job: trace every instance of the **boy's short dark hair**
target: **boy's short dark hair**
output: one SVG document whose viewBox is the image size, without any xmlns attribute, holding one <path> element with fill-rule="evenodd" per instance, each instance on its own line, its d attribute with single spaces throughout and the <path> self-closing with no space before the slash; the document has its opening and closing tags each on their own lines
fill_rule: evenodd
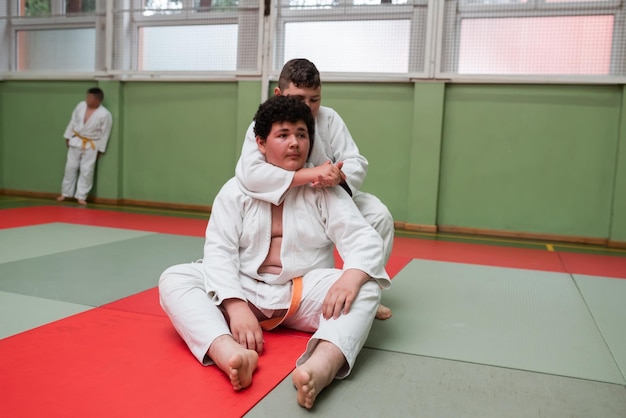
<svg viewBox="0 0 626 418">
<path fill-rule="evenodd" d="M 284 65 L 279 78 L 278 86 L 281 91 L 287 88 L 291 82 L 295 87 L 304 88 L 310 88 L 315 89 L 321 86 L 320 74 L 315 65 L 307 59 L 300 58 L 290 60 Z"/>
<path fill-rule="evenodd" d="M 288 122 L 295 123 L 299 121 L 303 121 L 307 127 L 310 143 L 309 156 L 313 146 L 315 130 L 315 121 L 312 115 L 310 108 L 300 100 L 296 98 L 287 96 L 274 96 L 269 99 L 260 105 L 254 117 L 254 133 L 262 139 L 266 140 L 270 133 L 274 123 Z"/>
<path fill-rule="evenodd" d="M 91 88 L 86 92 L 89 94 L 91 94 L 97 97 L 100 102 L 102 102 L 104 98 L 104 93 L 100 88 L 94 87 L 95 88 Z"/>
</svg>

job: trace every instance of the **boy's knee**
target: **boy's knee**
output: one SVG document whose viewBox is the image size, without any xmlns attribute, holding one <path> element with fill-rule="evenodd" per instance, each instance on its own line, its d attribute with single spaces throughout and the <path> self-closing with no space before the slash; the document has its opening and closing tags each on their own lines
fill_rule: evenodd
<svg viewBox="0 0 626 418">
<path fill-rule="evenodd" d="M 193 276 L 189 274 L 189 264 L 181 264 L 168 267 L 161 275 L 158 282 L 159 294 L 166 294 L 170 291 L 181 286 L 189 281 Z"/>
</svg>

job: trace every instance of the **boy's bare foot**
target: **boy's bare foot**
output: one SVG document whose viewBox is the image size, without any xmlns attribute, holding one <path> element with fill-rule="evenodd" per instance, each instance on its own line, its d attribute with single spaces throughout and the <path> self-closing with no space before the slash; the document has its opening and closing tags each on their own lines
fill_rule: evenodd
<svg viewBox="0 0 626 418">
<path fill-rule="evenodd" d="M 59 202 L 61 202 L 65 200 L 65 196 L 61 195 L 55 199 Z"/>
<path fill-rule="evenodd" d="M 244 389 L 252 384 L 252 375 L 258 364 L 258 353 L 253 350 L 249 350 L 240 345 L 229 335 L 222 335 L 214 340 L 207 353 L 208 355 L 215 363 L 229 378 L 234 390 L 238 391 Z"/>
<path fill-rule="evenodd" d="M 251 385 L 252 381 L 252 375 L 257 366 L 258 360 L 258 354 L 253 350 L 244 349 L 246 351 L 244 352 L 233 355 L 228 362 L 229 370 L 227 374 L 229 377 L 234 390 L 238 391 Z"/>
<path fill-rule="evenodd" d="M 312 373 L 300 367 L 297 367 L 292 374 L 292 380 L 297 390 L 297 401 L 300 406 L 308 409 L 312 408 L 319 391 Z"/>
<path fill-rule="evenodd" d="M 379 303 L 376 314 L 376 319 L 383 320 L 384 320 L 388 319 L 392 317 L 392 313 L 391 309 Z"/>
<path fill-rule="evenodd" d="M 297 390 L 297 401 L 300 406 L 308 409 L 312 408 L 317 397 L 324 388 L 331 384 L 338 372 L 345 363 L 345 358 L 339 349 L 331 343 L 327 341 L 320 341 L 309 359 L 295 369 L 292 375 L 292 381 Z"/>
<path fill-rule="evenodd" d="M 83 205 L 83 206 L 87 205 L 87 204 L 86 200 L 82 199 L 77 199 L 77 201 L 79 205 Z"/>
</svg>

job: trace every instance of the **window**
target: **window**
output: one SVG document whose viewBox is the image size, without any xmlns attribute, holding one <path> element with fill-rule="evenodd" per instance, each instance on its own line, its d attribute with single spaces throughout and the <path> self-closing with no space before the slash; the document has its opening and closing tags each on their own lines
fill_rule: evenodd
<svg viewBox="0 0 626 418">
<path fill-rule="evenodd" d="M 285 28 L 285 41 L 284 60 L 301 57 L 306 57 L 315 63 L 320 70 L 332 72 L 360 72 L 405 73 L 409 72 L 409 45 L 411 20 L 362 20 L 342 22 L 302 22 L 286 23 Z"/>
<path fill-rule="evenodd" d="M 19 16 L 37 17 L 61 15 L 65 14 L 69 15 L 73 14 L 88 13 L 92 13 L 96 11 L 96 0 L 19 0 Z"/>
<path fill-rule="evenodd" d="M 237 24 L 228 25 L 160 26 L 140 28 L 139 42 L 140 48 L 138 70 L 143 71 L 235 71 L 237 62 Z"/>
<path fill-rule="evenodd" d="M 624 75 L 624 42 L 615 38 L 624 35 L 624 17 L 623 4 L 616 0 L 463 0 L 459 3 L 453 0 L 446 0 L 441 50 L 440 76 L 453 78 L 457 75 L 551 76 L 600 76 L 604 77 Z"/>
<path fill-rule="evenodd" d="M 276 12 L 278 18 L 274 49 L 273 72 L 278 73 L 285 62 L 292 58 L 305 57 L 315 62 L 320 71 L 336 73 L 374 73 L 390 75 L 419 73 L 425 70 L 426 33 L 427 23 L 427 0 L 280 0 Z"/>
<path fill-rule="evenodd" d="M 94 73 L 103 67 L 102 54 L 105 28 L 102 24 L 98 30 L 98 22 L 104 23 L 104 17 L 98 6 L 103 7 L 106 0 L 11 0 L 16 7 L 11 9 L 7 5 L 6 12 L 7 19 L 5 25 L 6 43 L 2 49 L 8 56 L 0 57 L 0 65 L 4 71 L 27 72 L 78 73 Z"/>
<path fill-rule="evenodd" d="M 626 77 L 626 0 L 8 0 L 0 1 L 0 75 L 36 77 L 40 74 L 88 78 L 95 74 L 129 78 L 155 77 L 231 79 L 239 76 L 276 79 L 285 61 L 299 57 L 311 58 L 327 80 L 350 80 L 377 81 L 423 79 L 541 82 L 623 82 Z"/>
<path fill-rule="evenodd" d="M 116 23 L 113 46 L 113 67 L 115 72 L 130 73 L 154 73 L 158 72 L 195 73 L 235 74 L 260 73 L 259 51 L 262 40 L 260 34 L 260 4 L 258 0 L 132 0 L 135 9 L 128 10 L 122 9 L 114 11 Z"/>
<path fill-rule="evenodd" d="M 458 73 L 464 74 L 609 74 L 610 68 L 614 15 L 598 15 L 596 16 L 576 16 L 482 19 L 462 19 L 461 24 Z"/>
<path fill-rule="evenodd" d="M 17 31 L 17 37 L 18 51 L 17 56 L 17 71 L 42 71 L 95 72 L 95 29 L 90 28 L 82 29 L 61 29 Z"/>
</svg>

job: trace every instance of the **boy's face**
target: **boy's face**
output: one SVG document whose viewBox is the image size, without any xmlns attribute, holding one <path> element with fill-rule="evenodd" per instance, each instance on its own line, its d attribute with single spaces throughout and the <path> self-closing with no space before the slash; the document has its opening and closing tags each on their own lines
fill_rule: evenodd
<svg viewBox="0 0 626 418">
<path fill-rule="evenodd" d="M 93 94 L 89 93 L 86 96 L 86 102 L 89 108 L 97 108 L 100 104 L 100 102 L 99 97 Z"/>
<path fill-rule="evenodd" d="M 286 88 L 281 91 L 277 86 L 274 91 L 275 95 L 291 96 L 299 99 L 309 107 L 314 118 L 316 118 L 318 114 L 321 102 L 321 86 L 315 89 L 306 87 L 296 87 L 292 82 Z"/>
<path fill-rule="evenodd" d="M 307 159 L 310 146 L 308 131 L 304 121 L 299 121 L 295 123 L 287 122 L 278 122 L 273 124 L 270 134 L 265 140 L 257 136 L 256 140 L 260 151 L 265 157 L 267 162 L 281 168 L 290 171 L 296 171 L 303 167 Z"/>
</svg>

